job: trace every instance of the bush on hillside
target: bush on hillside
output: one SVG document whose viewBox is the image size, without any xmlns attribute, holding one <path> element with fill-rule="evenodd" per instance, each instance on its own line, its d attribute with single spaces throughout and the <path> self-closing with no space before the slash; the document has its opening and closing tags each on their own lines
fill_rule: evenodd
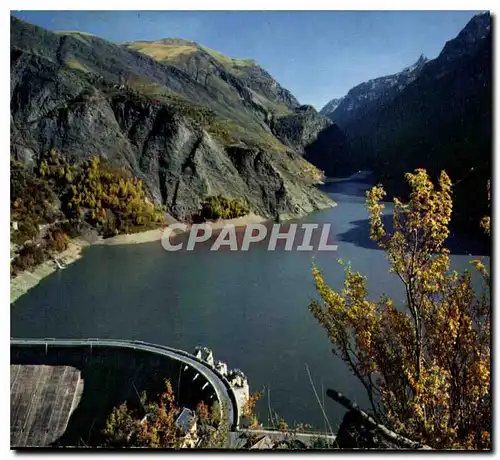
<svg viewBox="0 0 500 460">
<path fill-rule="evenodd" d="M 135 178 L 122 169 L 114 168 L 101 162 L 100 157 L 94 157 L 82 163 L 72 183 L 64 202 L 66 213 L 73 219 L 84 220 L 96 227 L 103 236 L 111 236 L 116 234 L 133 232 L 156 226 L 164 222 L 164 210 L 149 201 L 141 180 Z"/>
<path fill-rule="evenodd" d="M 202 221 L 224 219 L 231 219 L 241 217 L 247 215 L 250 211 L 248 205 L 240 199 L 231 199 L 218 195 L 209 197 L 204 201 L 202 202 L 201 209 L 194 220 L 198 221 Z"/>
<path fill-rule="evenodd" d="M 22 247 L 16 257 L 12 260 L 11 265 L 11 276 L 14 276 L 19 273 L 26 270 L 31 270 L 31 269 L 45 261 L 47 256 L 42 245 L 30 243 Z"/>
</svg>

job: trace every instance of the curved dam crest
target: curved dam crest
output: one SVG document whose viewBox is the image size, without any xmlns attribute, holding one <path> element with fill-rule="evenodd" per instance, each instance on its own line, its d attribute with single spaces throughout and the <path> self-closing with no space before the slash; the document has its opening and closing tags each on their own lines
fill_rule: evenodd
<svg viewBox="0 0 500 460">
<path fill-rule="evenodd" d="M 86 427 L 85 432 L 89 431 L 88 442 L 99 434 L 90 432 L 102 424 L 105 412 L 145 390 L 161 389 L 161 383 L 168 378 L 177 394 L 180 406 L 185 405 L 194 408 L 199 400 L 211 405 L 218 400 L 222 416 L 226 416 L 231 432 L 238 429 L 243 406 L 249 398 L 248 384 L 242 371 L 228 371 L 226 363 L 214 361 L 212 351 L 206 348 L 198 348 L 196 355 L 170 347 L 141 341 L 94 339 L 11 339 L 11 366 L 68 367 L 79 370 L 83 384 L 83 394 L 78 405 L 71 404 L 62 436 L 54 442 L 75 442 L 81 427 Z M 68 388 L 60 385 L 48 390 L 45 400 L 39 400 L 44 389 L 35 388 L 34 392 L 28 397 L 16 393 L 16 381 L 20 372 L 18 370 L 11 385 L 12 414 L 11 419 L 11 444 L 39 445 L 47 436 L 45 432 L 56 411 L 59 418 L 64 418 L 60 405 L 64 403 L 64 393 L 68 393 Z M 44 385 L 42 372 L 35 383 L 31 382 L 26 388 Z M 37 433 L 43 424 L 43 433 Z M 18 385 L 18 392 L 25 390 Z"/>
</svg>

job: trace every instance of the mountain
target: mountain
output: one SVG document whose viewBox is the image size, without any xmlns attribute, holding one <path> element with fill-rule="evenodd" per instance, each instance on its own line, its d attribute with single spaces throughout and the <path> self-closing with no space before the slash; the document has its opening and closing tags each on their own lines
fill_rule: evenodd
<svg viewBox="0 0 500 460">
<path fill-rule="evenodd" d="M 218 52 L 193 42 L 177 39 L 168 38 L 163 40 L 134 42 L 125 44 L 130 49 L 136 50 L 148 55 L 158 61 L 172 65 L 187 73 L 206 88 L 217 101 L 224 101 L 224 109 L 234 101 L 241 99 L 254 113 L 258 114 L 260 120 L 284 145 L 297 151 L 327 175 L 341 175 L 345 173 L 350 154 L 345 137 L 338 127 L 325 117 L 320 115 L 312 106 L 300 105 L 296 98 L 287 90 L 282 87 L 263 69 L 255 61 L 248 59 L 231 59 Z"/>
<path fill-rule="evenodd" d="M 230 101 L 229 93 L 236 91 L 245 102 L 264 114 L 272 112 L 286 112 L 291 108 L 299 106 L 298 101 L 290 92 L 282 87 L 263 69 L 254 61 L 250 59 L 232 59 L 216 51 L 193 42 L 179 39 L 168 38 L 163 40 L 144 42 L 146 41 L 134 42 L 126 44 L 129 49 L 136 50 L 152 57 L 157 61 L 170 64 L 182 70 L 216 94 L 226 95 L 226 99 Z"/>
<path fill-rule="evenodd" d="M 328 116 L 334 112 L 336 108 L 340 105 L 345 97 L 344 95 L 343 97 L 339 98 L 335 98 L 331 100 L 320 110 L 320 114 L 325 115 L 323 116 Z"/>
<path fill-rule="evenodd" d="M 72 162 L 78 162 L 96 154 L 106 158 L 113 164 L 124 167 L 143 181 L 152 199 L 178 218 L 188 220 L 197 212 L 203 199 L 215 195 L 246 199 L 255 213 L 274 218 L 303 215 L 314 210 L 331 205 L 330 199 L 315 187 L 322 173 L 306 160 L 308 148 L 333 124 L 314 110 L 308 112 L 307 136 L 286 137 L 276 126 L 300 108 L 299 101 L 253 61 L 232 59 L 195 43 L 172 39 L 118 45 L 95 36 L 78 32 L 55 33 L 11 17 L 11 155 L 29 167 L 35 167 L 43 153 L 54 148 Z M 299 119 L 294 129 L 305 131 Z M 335 147 L 330 146 L 329 154 L 336 156 Z"/>
<path fill-rule="evenodd" d="M 331 115 L 345 131 L 350 141 L 352 152 L 352 160 L 357 166 L 372 169 L 389 194 L 403 196 L 408 192 L 404 178 L 404 173 L 420 167 L 428 170 L 434 178 L 444 169 L 449 175 L 454 185 L 454 208 L 452 224 L 463 231 L 477 232 L 480 217 L 489 213 L 486 189 L 486 182 L 491 176 L 492 134 L 492 55 L 491 18 L 489 12 L 473 17 L 460 33 L 453 39 L 447 42 L 438 57 L 418 67 L 418 75 L 406 80 L 406 86 L 388 98 L 379 98 L 377 104 L 358 106 L 356 117 L 338 119 L 349 98 L 345 98 Z M 368 83 L 353 88 L 348 94 L 362 94 L 357 90 Z M 386 81 L 387 76 L 373 81 Z"/>
<path fill-rule="evenodd" d="M 389 102 L 399 94 L 403 92 L 406 87 L 418 77 L 428 60 L 422 54 L 417 61 L 412 65 L 395 74 L 376 78 L 360 84 L 351 89 L 348 94 L 339 99 L 333 99 L 322 108 L 320 113 L 328 117 L 336 123 L 343 129 L 351 135 L 355 135 L 355 132 L 350 132 L 350 128 L 353 124 L 355 128 L 358 119 L 362 117 L 368 112 Z"/>
</svg>

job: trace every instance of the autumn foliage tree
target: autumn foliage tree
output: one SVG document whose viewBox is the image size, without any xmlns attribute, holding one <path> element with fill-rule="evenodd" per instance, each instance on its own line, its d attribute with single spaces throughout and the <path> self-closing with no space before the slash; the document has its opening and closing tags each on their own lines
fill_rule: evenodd
<svg viewBox="0 0 500 460">
<path fill-rule="evenodd" d="M 143 230 L 149 226 L 161 225 L 164 221 L 163 210 L 148 199 L 142 181 L 132 176 L 122 169 L 112 168 L 101 160 L 98 156 L 94 156 L 80 165 L 78 173 L 72 181 L 71 186 L 64 200 L 67 210 L 67 214 L 73 218 L 84 219 L 95 227 L 106 236 Z"/>
<path fill-rule="evenodd" d="M 175 396 L 170 381 L 165 381 L 165 391 L 160 395 L 157 401 L 147 401 L 145 397 L 141 398 L 141 409 L 137 410 L 129 407 L 126 402 L 114 409 L 106 421 L 106 425 L 103 431 L 104 445 L 108 447 L 138 447 L 161 448 L 181 448 L 183 435 L 176 423 L 180 410 L 175 400 Z"/>
<path fill-rule="evenodd" d="M 255 413 L 255 409 L 256 403 L 263 397 L 263 392 L 259 392 L 250 394 L 248 399 L 245 403 L 242 409 L 242 414 L 249 419 L 249 423 L 248 428 L 253 429 L 257 429 L 259 426 L 259 422 L 256 414 Z"/>
<path fill-rule="evenodd" d="M 102 432 L 103 437 L 102 445 L 108 447 L 184 448 L 187 432 L 176 423 L 181 411 L 178 404 L 170 380 L 165 380 L 165 391 L 149 400 L 145 392 L 141 395 L 139 403 L 134 406 L 125 402 L 114 408 L 106 420 L 105 427 Z M 209 406 L 201 400 L 197 405 L 190 423 L 196 423 L 196 436 L 199 440 L 198 448 L 226 448 L 229 440 L 229 426 L 227 422 L 227 412 L 220 406 L 218 401 Z"/>
<path fill-rule="evenodd" d="M 328 287 L 319 269 L 313 268 L 315 283 L 322 302 L 312 301 L 310 310 L 325 329 L 333 346 L 333 352 L 342 359 L 367 390 L 374 418 L 399 434 L 435 448 L 490 449 L 491 416 L 490 387 L 490 305 L 488 273 L 482 261 L 475 261 L 474 265 L 483 278 L 483 289 L 479 294 L 474 291 L 469 270 L 461 274 L 450 270 L 449 250 L 443 245 L 449 234 L 449 226 L 452 210 L 452 182 L 443 171 L 435 188 L 424 169 L 419 169 L 405 176 L 411 188 L 408 204 L 394 198 L 393 229 L 389 234 L 384 227 L 382 220 L 384 189 L 377 185 L 367 192 L 366 205 L 370 215 L 371 238 L 386 252 L 392 271 L 404 286 L 406 297 L 404 304 L 398 305 L 385 296 L 376 301 L 369 300 L 365 277 L 346 266 L 343 290 L 336 291 Z M 485 219 L 482 226 L 489 232 L 489 219 Z"/>
</svg>

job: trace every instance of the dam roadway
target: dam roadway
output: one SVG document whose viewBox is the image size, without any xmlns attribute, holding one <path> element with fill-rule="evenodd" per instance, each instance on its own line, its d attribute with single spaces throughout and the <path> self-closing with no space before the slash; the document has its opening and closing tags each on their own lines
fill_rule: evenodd
<svg viewBox="0 0 500 460">
<path fill-rule="evenodd" d="M 39 355 L 49 355 L 52 350 L 57 361 L 57 354 L 60 350 L 69 351 L 74 348 L 81 353 L 82 347 L 89 356 L 98 351 L 113 349 L 122 352 L 127 350 L 144 352 L 177 362 L 184 371 L 190 368 L 190 372 L 196 374 L 192 380 L 193 385 L 199 374 L 206 383 L 200 389 L 204 391 L 210 391 L 210 387 L 220 404 L 222 417 L 225 409 L 228 423 L 231 431 L 237 431 L 241 414 L 241 400 L 235 392 L 239 392 L 226 376 L 227 372 L 221 373 L 213 364 L 206 361 L 185 351 L 165 346 L 140 341 L 105 339 L 53 339 L 49 338 L 36 339 L 11 338 L 11 357 L 14 351 L 22 357 L 26 348 L 26 352 L 36 350 Z M 11 399 L 13 386 L 11 382 Z M 208 389 L 206 382 L 210 385 Z"/>
</svg>

